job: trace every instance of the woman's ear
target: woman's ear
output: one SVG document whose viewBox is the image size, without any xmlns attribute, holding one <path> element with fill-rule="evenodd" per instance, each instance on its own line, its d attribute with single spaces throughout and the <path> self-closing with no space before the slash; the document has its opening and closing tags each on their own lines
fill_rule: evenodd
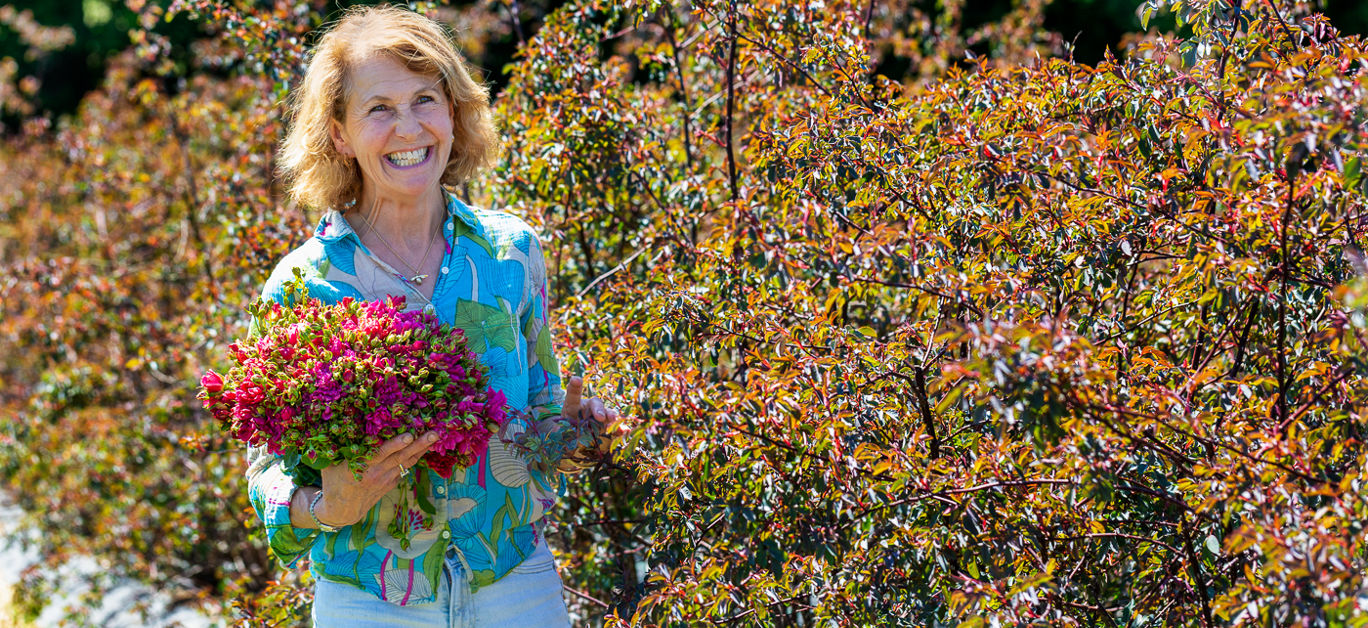
<svg viewBox="0 0 1368 628">
<path fill-rule="evenodd" d="M 336 151 L 344 157 L 355 158 L 355 152 L 350 146 L 345 136 L 344 130 L 340 122 L 336 120 L 330 120 L 330 136 Z"/>
</svg>

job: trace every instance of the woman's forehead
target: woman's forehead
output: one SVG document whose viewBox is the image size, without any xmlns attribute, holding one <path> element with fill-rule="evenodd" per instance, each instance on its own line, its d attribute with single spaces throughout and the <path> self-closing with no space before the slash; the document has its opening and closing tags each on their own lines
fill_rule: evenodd
<svg viewBox="0 0 1368 628">
<path fill-rule="evenodd" d="M 441 90 L 441 76 L 412 72 L 399 61 L 387 55 L 375 55 L 356 64 L 351 74 L 349 100 L 354 103 L 362 103 L 374 100 L 392 100 L 402 98 L 424 90 Z"/>
</svg>

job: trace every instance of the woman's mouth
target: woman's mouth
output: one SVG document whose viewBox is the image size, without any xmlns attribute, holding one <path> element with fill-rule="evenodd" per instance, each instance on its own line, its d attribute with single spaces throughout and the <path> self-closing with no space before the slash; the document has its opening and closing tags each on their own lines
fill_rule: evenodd
<svg viewBox="0 0 1368 628">
<path fill-rule="evenodd" d="M 423 164 L 427 161 L 431 153 L 431 146 L 412 150 L 392 153 L 385 155 L 385 159 L 393 166 L 399 168 L 408 168 Z"/>
</svg>

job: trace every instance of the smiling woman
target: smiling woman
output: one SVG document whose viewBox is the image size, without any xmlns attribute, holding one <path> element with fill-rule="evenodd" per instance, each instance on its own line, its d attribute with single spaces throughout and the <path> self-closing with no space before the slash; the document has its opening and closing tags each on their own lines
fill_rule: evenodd
<svg viewBox="0 0 1368 628">
<path fill-rule="evenodd" d="M 510 431 L 563 429 L 572 417 L 611 423 L 618 415 L 596 399 L 581 399 L 582 381 L 573 377 L 564 390 L 549 339 L 546 268 L 537 236 L 527 224 L 506 212 L 469 207 L 443 187 L 468 181 L 493 160 L 498 147 L 485 88 L 474 81 L 441 25 L 403 8 L 383 7 L 352 10 L 318 41 L 302 83 L 291 95 L 291 127 L 281 149 L 283 168 L 295 200 L 325 212 L 312 237 L 281 260 L 262 289 L 264 298 L 283 303 L 286 284 L 301 270 L 311 297 L 328 302 L 405 297 L 409 308 L 430 308 L 440 321 L 460 328 L 509 405 Z M 289 565 L 308 552 L 317 585 L 313 616 L 317 626 L 371 625 L 562 626 L 569 622 L 554 561 L 541 531 L 541 519 L 556 498 L 554 471 L 533 470 L 498 437 L 469 466 L 446 479 L 416 464 L 434 441 L 430 436 L 383 441 L 359 478 L 342 464 L 323 470 L 321 486 L 300 486 L 284 471 L 280 457 L 252 450 L 248 490 L 276 556 Z M 430 503 L 440 515 L 427 523 L 420 511 L 405 511 L 403 503 Z M 423 528 L 402 544 L 393 532 L 405 523 Z M 403 413 L 411 409 L 391 406 L 373 411 Z M 417 481 L 400 485 L 399 479 L 415 472 Z M 400 498 L 411 485 L 416 500 Z"/>
</svg>

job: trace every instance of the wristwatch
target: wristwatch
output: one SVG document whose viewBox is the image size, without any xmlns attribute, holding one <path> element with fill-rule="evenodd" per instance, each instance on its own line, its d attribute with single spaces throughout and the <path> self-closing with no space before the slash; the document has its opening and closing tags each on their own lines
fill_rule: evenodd
<svg viewBox="0 0 1368 628">
<path fill-rule="evenodd" d="M 323 491 L 320 489 L 319 491 L 311 501 L 308 508 L 308 511 L 313 521 L 319 529 L 325 532 L 332 533 L 340 532 L 341 528 L 332 526 L 324 523 L 317 517 L 315 510 L 316 506 L 323 496 Z"/>
</svg>

